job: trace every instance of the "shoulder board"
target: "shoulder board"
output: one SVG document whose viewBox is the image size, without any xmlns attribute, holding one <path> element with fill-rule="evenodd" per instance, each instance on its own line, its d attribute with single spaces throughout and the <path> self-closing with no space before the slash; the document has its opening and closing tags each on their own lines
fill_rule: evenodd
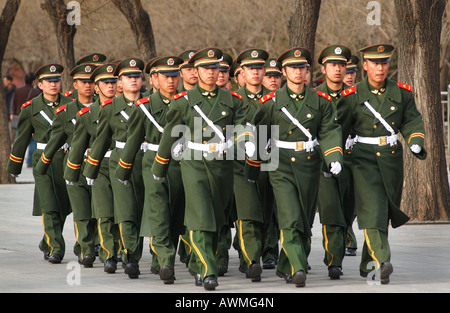
<svg viewBox="0 0 450 313">
<path fill-rule="evenodd" d="M 343 96 L 347 96 L 356 92 L 356 86 L 352 86 L 354 87 L 351 87 L 343 91 L 342 94 Z"/>
<path fill-rule="evenodd" d="M 410 91 L 412 91 L 412 86 L 408 85 L 403 83 L 397 82 L 398 86 L 403 89 Z"/>
<path fill-rule="evenodd" d="M 230 91 L 232 95 L 242 100 L 244 98 L 242 96 L 234 91 Z"/>
<path fill-rule="evenodd" d="M 267 101 L 275 97 L 276 93 L 275 91 L 272 92 L 262 97 L 260 100 L 261 103 L 265 103 Z"/>
<path fill-rule="evenodd" d="M 177 94 L 174 96 L 173 97 L 174 100 L 176 100 L 187 95 L 187 91 L 182 91 L 184 92 L 181 92 Z"/>
<path fill-rule="evenodd" d="M 64 96 L 68 97 L 72 95 L 73 94 L 73 90 L 71 90 L 69 91 L 65 93 L 64 92 Z"/>
<path fill-rule="evenodd" d="M 104 102 L 101 106 L 102 108 L 107 105 L 113 102 L 113 101 L 112 97 L 111 99 L 108 99 L 105 101 Z"/>
<path fill-rule="evenodd" d="M 78 115 L 81 116 L 86 113 L 90 111 L 90 107 L 86 107 L 82 109 L 78 112 Z"/>
<path fill-rule="evenodd" d="M 137 100 L 135 104 L 138 106 L 142 104 L 147 103 L 151 100 L 150 99 L 149 97 L 147 97 Z"/>
<path fill-rule="evenodd" d="M 31 105 L 32 101 L 33 100 L 30 100 L 28 101 L 22 105 L 22 108 L 24 108 L 30 105 Z"/>
<path fill-rule="evenodd" d="M 55 114 L 58 114 L 66 109 L 66 105 L 63 105 L 59 107 L 55 110 Z"/>
<path fill-rule="evenodd" d="M 329 101 L 333 100 L 331 99 L 333 98 L 329 95 L 321 91 L 317 90 L 316 90 L 319 96 L 320 96 L 328 100 Z"/>
</svg>

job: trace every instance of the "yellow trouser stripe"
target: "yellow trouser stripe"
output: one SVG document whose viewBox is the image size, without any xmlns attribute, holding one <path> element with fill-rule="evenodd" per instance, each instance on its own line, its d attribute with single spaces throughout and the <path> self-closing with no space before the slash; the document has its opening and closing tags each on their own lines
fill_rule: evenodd
<svg viewBox="0 0 450 313">
<path fill-rule="evenodd" d="M 77 243 L 78 242 L 78 238 L 79 234 L 77 224 L 74 220 L 75 231 L 76 239 Z M 81 259 L 83 259 L 83 251 L 80 252 Z"/>
<path fill-rule="evenodd" d="M 328 250 L 328 239 L 326 229 L 326 225 L 323 225 L 323 229 L 325 244 L 325 249 L 331 256 L 331 260 L 329 264 L 327 265 L 330 266 L 334 258 L 333 254 Z"/>
<path fill-rule="evenodd" d="M 98 229 L 100 240 L 100 244 L 103 250 L 104 249 L 107 253 L 107 257 L 105 261 L 109 259 L 110 258 L 110 254 L 109 250 L 105 248 L 104 244 L 104 240 L 102 235 L 101 226 L 100 227 L 101 223 L 101 218 L 99 218 L 98 221 Z"/>
<path fill-rule="evenodd" d="M 179 236 L 182 242 L 183 241 L 188 247 L 189 245 L 189 254 L 191 253 L 192 249 L 191 245 L 188 243 L 189 242 L 185 240 L 182 236 L 182 235 Z"/>
<path fill-rule="evenodd" d="M 152 237 L 154 236 L 150 237 L 150 247 L 153 252 L 158 256 L 159 256 L 155 249 L 153 245 L 153 241 L 152 243 L 154 237 Z"/>
<path fill-rule="evenodd" d="M 127 254 L 127 250 L 125 244 L 125 242 L 123 238 L 122 225 L 122 223 L 119 223 L 120 236 L 122 240 L 123 247 L 125 254 Z"/>
<path fill-rule="evenodd" d="M 195 244 L 193 240 L 193 232 L 191 229 L 190 234 L 190 239 L 195 251 L 196 251 L 197 255 L 199 256 L 200 260 L 205 267 L 205 272 L 203 276 L 204 277 L 206 276 L 207 272 L 208 269 L 207 264 L 204 259 L 202 255 L 199 250 Z"/>
<path fill-rule="evenodd" d="M 284 247 L 283 242 L 284 244 L 284 239 L 283 230 L 280 230 L 280 242 L 282 249 L 288 258 L 288 254 Z M 291 273 L 293 276 L 294 272 L 294 268 L 291 263 Z"/>
<path fill-rule="evenodd" d="M 242 220 L 238 223 L 239 227 L 239 233 L 241 245 L 241 251 L 244 255 L 250 265 L 252 264 L 252 262 L 248 256 L 247 252 L 246 251 L 245 246 L 244 239 L 242 235 Z"/>
<path fill-rule="evenodd" d="M 42 214 L 42 222 L 44 234 L 45 238 L 46 238 L 47 244 L 50 248 L 49 256 L 50 255 L 52 255 L 53 248 L 50 244 L 50 239 L 47 233 L 46 234 L 45 225 L 44 218 L 44 214 Z"/>
<path fill-rule="evenodd" d="M 370 252 L 371 256 L 376 263 L 377 265 L 377 269 L 380 268 L 380 264 L 378 260 L 375 256 L 375 253 L 371 247 L 370 241 L 369 237 L 367 233 L 367 229 L 364 229 L 364 233 L 367 246 Z"/>
</svg>

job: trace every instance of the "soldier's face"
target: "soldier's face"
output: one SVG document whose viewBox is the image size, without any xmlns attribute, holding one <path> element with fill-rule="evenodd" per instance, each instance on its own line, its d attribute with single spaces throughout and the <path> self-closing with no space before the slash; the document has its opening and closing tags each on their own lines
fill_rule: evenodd
<svg viewBox="0 0 450 313">
<path fill-rule="evenodd" d="M 207 68 L 203 67 L 199 66 L 201 67 L 197 67 L 197 75 L 199 79 L 199 84 L 203 89 L 210 90 L 215 87 L 219 74 L 219 68 Z"/>
<path fill-rule="evenodd" d="M 375 87 L 382 85 L 387 77 L 389 68 L 389 62 L 385 63 L 376 63 L 372 61 L 366 59 L 363 63 L 363 67 L 367 74 L 369 82 L 370 83 Z"/>
<path fill-rule="evenodd" d="M 191 67 L 189 67 L 181 69 L 181 76 L 183 79 L 183 81 L 190 85 L 194 85 L 198 83 L 198 78 L 196 74 L 195 68 Z"/>
<path fill-rule="evenodd" d="M 152 73 L 154 74 L 151 74 L 149 83 L 150 83 L 153 88 L 157 90 L 160 89 L 160 85 L 158 79 L 158 74 L 156 73 Z"/>
<path fill-rule="evenodd" d="M 229 80 L 229 71 L 220 71 L 218 76 L 217 85 L 222 88 L 226 88 L 226 86 Z"/>
<path fill-rule="evenodd" d="M 102 94 L 107 97 L 110 98 L 114 97 L 116 94 L 117 87 L 117 83 L 113 83 L 111 82 L 107 83 L 99 80 L 98 85 L 96 85 L 97 92 L 100 94 L 100 90 Z"/>
<path fill-rule="evenodd" d="M 158 83 L 160 87 L 160 91 L 166 96 L 175 94 L 179 83 L 179 76 L 167 76 L 163 74 L 159 73 L 157 76 Z"/>
<path fill-rule="evenodd" d="M 61 81 L 55 81 L 57 82 L 52 81 L 52 82 L 45 80 L 43 80 L 38 83 L 38 86 L 42 91 L 44 95 L 52 96 L 56 96 L 59 92 L 61 88 Z"/>
<path fill-rule="evenodd" d="M 283 69 L 283 73 L 286 77 L 287 81 L 288 81 L 294 84 L 304 84 L 306 72 L 307 72 L 307 68 L 306 67 L 302 67 L 298 68 L 298 67 L 285 66 Z"/>
<path fill-rule="evenodd" d="M 124 75 L 121 76 L 122 87 L 124 92 L 130 92 L 134 93 L 139 92 L 142 86 L 143 81 L 141 76 L 137 77 L 132 77 Z"/>
<path fill-rule="evenodd" d="M 242 72 L 242 70 L 235 76 L 237 77 L 234 77 L 235 82 L 238 84 L 239 88 L 245 85 L 245 80 L 244 76 Z"/>
<path fill-rule="evenodd" d="M 346 74 L 344 79 L 344 83 L 349 86 L 354 86 L 356 81 L 356 72 L 352 72 L 354 73 L 348 73 Z"/>
<path fill-rule="evenodd" d="M 346 64 L 337 63 L 333 63 L 327 62 L 329 63 L 325 63 L 325 65 L 321 67 L 322 73 L 325 74 L 327 80 L 331 81 L 333 83 L 342 83 L 344 79 L 344 77 L 346 73 Z"/>
<path fill-rule="evenodd" d="M 243 66 L 242 69 L 243 77 L 247 85 L 256 86 L 261 85 L 266 71 L 265 68 L 259 68 L 261 69 L 255 68 L 250 68 L 246 66 Z"/>
<path fill-rule="evenodd" d="M 281 86 L 281 76 L 264 76 L 263 83 L 263 85 L 271 91 L 275 91 L 279 89 Z"/>
<path fill-rule="evenodd" d="M 94 83 L 92 82 L 86 82 L 79 80 L 75 80 L 73 84 L 74 87 L 80 95 L 87 97 L 91 97 L 93 95 L 94 89 Z"/>
</svg>

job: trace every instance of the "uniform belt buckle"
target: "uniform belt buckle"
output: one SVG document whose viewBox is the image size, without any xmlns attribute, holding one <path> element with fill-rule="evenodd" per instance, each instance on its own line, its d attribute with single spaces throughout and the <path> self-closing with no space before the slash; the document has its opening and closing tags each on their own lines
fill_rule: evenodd
<svg viewBox="0 0 450 313">
<path fill-rule="evenodd" d="M 382 136 L 384 137 L 379 137 L 379 145 L 382 146 L 387 145 L 387 139 L 388 137 L 386 136 Z"/>
<path fill-rule="evenodd" d="M 214 144 L 209 144 L 209 153 L 215 153 L 217 150 L 217 144 L 213 143 Z"/>
<path fill-rule="evenodd" d="M 303 151 L 304 149 L 304 142 L 296 142 L 296 151 Z"/>
</svg>

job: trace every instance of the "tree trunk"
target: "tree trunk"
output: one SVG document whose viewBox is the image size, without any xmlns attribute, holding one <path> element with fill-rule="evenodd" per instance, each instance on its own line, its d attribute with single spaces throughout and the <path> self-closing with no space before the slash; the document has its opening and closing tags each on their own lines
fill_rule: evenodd
<svg viewBox="0 0 450 313">
<path fill-rule="evenodd" d="M 321 0 L 295 0 L 295 8 L 290 18 L 288 25 L 289 45 L 291 48 L 296 47 L 303 47 L 311 51 L 312 61 L 314 61 L 315 42 L 316 32 L 318 22 L 321 3 Z M 313 81 L 312 77 L 311 81 Z"/>
<path fill-rule="evenodd" d="M 445 0 L 395 0 L 395 8 L 399 25 L 399 45 L 398 49 L 399 61 L 399 81 L 412 85 L 418 110 L 422 113 L 425 127 L 427 158 L 424 162 L 417 160 L 409 151 L 405 151 L 405 178 L 402 201 L 402 209 L 415 221 L 448 221 L 450 217 L 450 191 L 446 163 L 442 111 L 440 99 L 439 65 L 440 61 L 440 41 L 442 22 L 442 17 L 445 7 Z"/>
<path fill-rule="evenodd" d="M 0 83 L 0 153 L 0 184 L 5 184 L 14 183 L 14 178 L 4 170 L 8 162 L 11 149 L 11 144 L 9 124 L 9 116 L 7 116 L 6 104 L 3 92 L 3 80 Z M 20 0 L 8 0 L 3 9 L 2 14 L 0 17 L 0 74 L 2 70 L 1 66 L 8 41 L 12 25 L 14 21 L 21 2 Z"/>
<path fill-rule="evenodd" d="M 75 25 L 69 25 L 67 19 L 68 11 L 64 0 L 44 0 L 40 7 L 46 11 L 52 22 L 54 27 L 58 42 L 58 51 L 61 62 L 60 64 L 64 67 L 64 71 L 62 74 L 62 93 L 73 89 L 72 79 L 69 74 L 75 66 L 74 47 L 74 38 L 76 33 L 76 29 Z"/>
<path fill-rule="evenodd" d="M 140 55 L 144 60 L 145 62 L 156 56 L 156 51 L 155 40 L 149 15 L 146 10 L 143 9 L 142 4 L 140 0 L 111 0 L 116 7 L 121 11 L 128 21 L 136 40 Z"/>
</svg>

